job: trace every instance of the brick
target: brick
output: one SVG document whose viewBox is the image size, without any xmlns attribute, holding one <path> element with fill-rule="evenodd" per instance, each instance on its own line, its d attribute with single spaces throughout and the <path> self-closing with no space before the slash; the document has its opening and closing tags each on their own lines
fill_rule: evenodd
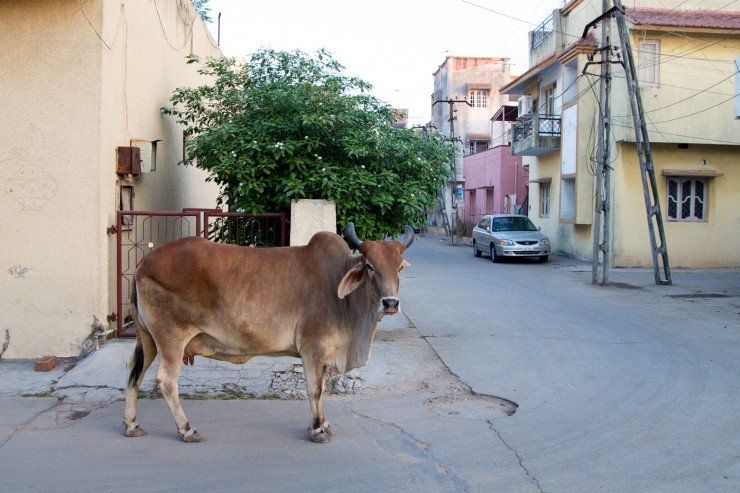
<svg viewBox="0 0 740 493">
<path fill-rule="evenodd" d="M 53 369 L 57 366 L 59 359 L 55 356 L 46 356 L 46 357 L 35 360 L 35 371 L 39 372 L 42 371 L 49 371 Z"/>
</svg>

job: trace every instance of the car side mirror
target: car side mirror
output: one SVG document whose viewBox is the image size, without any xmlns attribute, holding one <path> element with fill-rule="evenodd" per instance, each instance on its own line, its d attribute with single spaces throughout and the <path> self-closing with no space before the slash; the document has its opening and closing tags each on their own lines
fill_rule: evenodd
<svg viewBox="0 0 740 493">
<path fill-rule="evenodd" d="M 541 226 L 537 226 L 537 231 L 541 231 Z"/>
</svg>

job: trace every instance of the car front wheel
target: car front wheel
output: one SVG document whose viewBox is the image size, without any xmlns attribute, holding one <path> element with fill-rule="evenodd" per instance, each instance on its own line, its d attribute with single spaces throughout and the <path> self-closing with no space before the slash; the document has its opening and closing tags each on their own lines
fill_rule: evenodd
<svg viewBox="0 0 740 493">
<path fill-rule="evenodd" d="M 473 248 L 474 256 L 476 257 L 480 257 L 482 253 L 477 247 L 477 245 L 475 241 L 473 241 Z"/>
<path fill-rule="evenodd" d="M 501 257 L 497 254 L 496 249 L 493 243 L 492 242 L 490 246 L 491 252 L 491 258 L 492 262 L 496 263 L 500 263 Z"/>
<path fill-rule="evenodd" d="M 542 263 L 547 262 L 549 258 L 549 255 L 544 255 L 539 257 L 539 261 Z"/>
</svg>

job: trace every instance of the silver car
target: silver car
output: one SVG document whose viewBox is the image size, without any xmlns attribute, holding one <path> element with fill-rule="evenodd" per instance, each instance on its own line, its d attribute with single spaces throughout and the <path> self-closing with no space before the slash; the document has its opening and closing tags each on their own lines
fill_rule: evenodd
<svg viewBox="0 0 740 493">
<path fill-rule="evenodd" d="M 473 250 L 476 257 L 480 257 L 482 253 L 490 254 L 493 262 L 498 262 L 504 257 L 537 257 L 542 262 L 547 262 L 551 248 L 549 239 L 540 232 L 540 228 L 535 226 L 527 216 L 508 214 L 484 215 L 473 230 Z"/>
</svg>

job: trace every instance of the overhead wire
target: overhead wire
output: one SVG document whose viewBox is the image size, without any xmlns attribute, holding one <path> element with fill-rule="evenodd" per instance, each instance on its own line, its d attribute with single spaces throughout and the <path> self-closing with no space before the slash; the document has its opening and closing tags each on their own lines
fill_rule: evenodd
<svg viewBox="0 0 740 493">
<path fill-rule="evenodd" d="M 669 104 L 656 108 L 649 110 L 643 112 L 647 114 L 656 112 L 683 102 L 704 93 L 709 93 L 708 90 L 728 80 L 738 73 L 738 71 L 734 71 L 731 75 L 708 87 L 697 91 L 693 94 L 684 98 Z M 620 116 L 614 116 L 617 118 L 621 118 L 629 115 L 618 115 Z M 729 99 L 732 99 L 737 96 L 733 96 Z"/>
<path fill-rule="evenodd" d="M 189 28 L 189 32 L 186 33 L 184 39 L 182 46 L 177 47 L 172 43 L 167 35 L 157 2 L 157 0 L 154 0 L 154 5 L 157 15 L 159 22 L 159 24 L 165 39 L 170 47 L 178 51 L 183 49 L 187 45 L 188 41 L 192 39 L 194 26 L 197 18 L 197 13 L 193 18 L 187 22 L 185 22 L 181 14 L 179 4 L 177 5 L 178 11 L 178 15 L 183 24 L 187 28 Z"/>
<path fill-rule="evenodd" d="M 102 43 L 107 49 L 112 50 L 117 41 L 121 23 L 123 17 L 124 5 L 123 1 L 120 6 L 121 13 L 119 15 L 119 19 L 114 36 L 113 40 L 110 44 L 106 42 L 101 33 L 97 31 L 97 30 L 87 15 L 81 2 L 81 0 L 76 0 L 80 11 L 88 24 L 92 30 Z"/>
</svg>

